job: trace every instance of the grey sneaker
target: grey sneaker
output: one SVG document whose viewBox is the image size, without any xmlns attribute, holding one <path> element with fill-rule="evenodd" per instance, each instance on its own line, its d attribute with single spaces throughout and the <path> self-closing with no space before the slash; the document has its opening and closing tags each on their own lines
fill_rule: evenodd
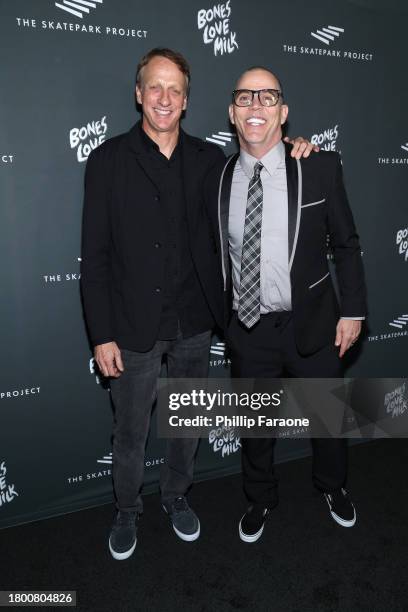
<svg viewBox="0 0 408 612">
<path fill-rule="evenodd" d="M 137 528 L 136 523 L 138 519 L 138 514 L 135 512 L 126 512 L 118 511 L 112 527 L 109 539 L 109 549 L 114 559 L 118 560 L 122 560 L 126 559 L 132 555 L 135 549 L 137 540 L 136 536 Z"/>
<path fill-rule="evenodd" d="M 166 502 L 163 504 L 163 508 L 170 517 L 175 532 L 183 541 L 194 541 L 200 536 L 200 523 L 198 518 L 194 512 L 189 506 L 185 497 L 183 495 L 175 498 L 172 502 Z"/>
</svg>

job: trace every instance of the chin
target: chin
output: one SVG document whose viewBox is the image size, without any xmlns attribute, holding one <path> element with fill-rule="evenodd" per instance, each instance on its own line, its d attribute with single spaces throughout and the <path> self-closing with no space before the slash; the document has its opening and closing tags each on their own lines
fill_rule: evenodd
<svg viewBox="0 0 408 612">
<path fill-rule="evenodd" d="M 261 131 L 255 131 L 251 130 L 251 131 L 244 132 L 243 136 L 244 136 L 247 141 L 260 142 L 264 141 L 265 135 L 266 134 L 259 132 Z"/>
<path fill-rule="evenodd" d="M 160 121 L 156 120 L 153 124 L 156 130 L 163 132 L 170 131 L 174 128 L 175 121 Z"/>
<path fill-rule="evenodd" d="M 258 137 L 259 138 L 253 137 L 246 137 L 242 139 L 245 141 L 243 142 L 245 142 L 250 145 L 254 145 L 261 144 L 263 143 L 263 139 Z"/>
</svg>

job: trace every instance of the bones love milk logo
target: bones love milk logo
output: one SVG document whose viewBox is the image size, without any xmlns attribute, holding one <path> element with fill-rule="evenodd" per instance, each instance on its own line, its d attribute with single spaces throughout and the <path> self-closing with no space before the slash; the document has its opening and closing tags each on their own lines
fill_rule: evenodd
<svg viewBox="0 0 408 612">
<path fill-rule="evenodd" d="M 235 429 L 232 427 L 223 425 L 223 426 L 213 429 L 209 433 L 209 444 L 212 446 L 214 453 L 220 452 L 222 457 L 228 456 L 238 451 L 241 446 L 240 438 L 236 434 Z"/>
<path fill-rule="evenodd" d="M 392 418 L 398 417 L 405 413 L 407 409 L 406 383 L 402 383 L 404 384 L 396 388 L 391 392 L 385 394 L 384 401 L 384 405 L 386 413 L 391 415 Z"/>
<path fill-rule="evenodd" d="M 86 161 L 91 151 L 99 146 L 106 138 L 107 127 L 106 116 L 104 116 L 99 120 L 94 120 L 79 128 L 75 127 L 70 130 L 69 135 L 69 140 L 71 149 L 75 149 L 78 163 Z"/>
<path fill-rule="evenodd" d="M 6 465 L 4 460 L 0 464 L 0 507 L 6 504 L 11 502 L 19 494 L 15 489 L 15 485 L 7 482 L 6 476 L 7 474 L 7 470 Z"/>
<path fill-rule="evenodd" d="M 339 133 L 338 124 L 330 128 L 326 129 L 320 133 L 313 134 L 311 138 L 311 142 L 319 146 L 323 150 L 332 151 L 336 151 L 337 140 Z"/>
<path fill-rule="evenodd" d="M 202 32 L 204 44 L 209 44 L 213 46 L 214 55 L 231 54 L 234 50 L 239 48 L 236 38 L 236 32 L 231 32 L 230 27 L 231 1 L 229 0 L 225 3 L 215 5 L 211 8 L 207 9 L 200 9 L 197 14 L 197 21 L 198 29 Z"/>
<path fill-rule="evenodd" d="M 403 256 L 404 261 L 408 261 L 408 227 L 406 227 L 397 231 L 396 238 L 396 243 L 398 250 L 399 255 Z"/>
</svg>

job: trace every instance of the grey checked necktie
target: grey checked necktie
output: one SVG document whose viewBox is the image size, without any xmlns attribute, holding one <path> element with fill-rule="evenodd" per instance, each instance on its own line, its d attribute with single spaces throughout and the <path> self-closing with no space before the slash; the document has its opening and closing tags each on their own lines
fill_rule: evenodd
<svg viewBox="0 0 408 612">
<path fill-rule="evenodd" d="M 262 163 L 258 161 L 254 167 L 254 174 L 249 184 L 243 240 L 238 311 L 238 318 L 247 328 L 251 328 L 259 321 L 260 315 L 260 268 L 263 191 L 260 173 L 263 167 Z"/>
</svg>

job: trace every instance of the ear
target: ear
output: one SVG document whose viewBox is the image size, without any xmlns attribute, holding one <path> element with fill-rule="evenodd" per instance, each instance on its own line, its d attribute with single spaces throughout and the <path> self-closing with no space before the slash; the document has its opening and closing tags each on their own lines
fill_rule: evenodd
<svg viewBox="0 0 408 612">
<path fill-rule="evenodd" d="M 286 122 L 289 110 L 288 106 L 285 104 L 283 104 L 281 108 L 281 125 L 282 125 Z"/>
<path fill-rule="evenodd" d="M 184 99 L 182 109 L 183 111 L 186 110 L 187 106 L 187 96 L 185 96 Z"/>
<path fill-rule="evenodd" d="M 234 116 L 234 108 L 232 104 L 230 104 L 229 107 L 229 117 L 232 124 L 235 125 Z"/>
<path fill-rule="evenodd" d="M 140 85 L 136 85 L 136 97 L 138 104 L 142 105 L 142 97 L 141 90 L 139 86 Z"/>
</svg>

